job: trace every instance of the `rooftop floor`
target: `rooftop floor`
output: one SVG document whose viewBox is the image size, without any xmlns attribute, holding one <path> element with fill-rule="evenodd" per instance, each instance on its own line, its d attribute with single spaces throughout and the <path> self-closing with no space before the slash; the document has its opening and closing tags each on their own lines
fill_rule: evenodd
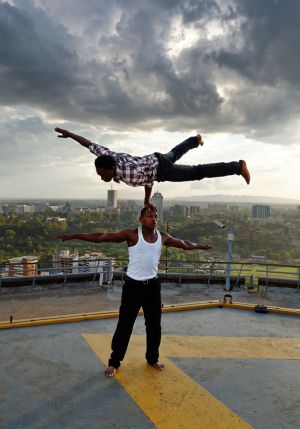
<svg viewBox="0 0 300 429">
<path fill-rule="evenodd" d="M 300 415 L 300 317 L 274 314 L 259 314 L 252 311 L 223 308 L 206 309 L 166 313 L 162 314 L 162 327 L 163 333 L 160 358 L 166 365 L 166 370 L 160 373 L 145 363 L 145 330 L 143 316 L 138 317 L 126 357 L 114 380 L 108 379 L 103 374 L 110 351 L 110 341 L 116 325 L 116 319 L 110 319 L 2 330 L 0 334 L 1 383 L 0 388 L 0 427 L 6 429 L 21 429 L 128 428 L 157 428 L 222 429 L 229 428 L 290 429 L 299 427 Z"/>
<path fill-rule="evenodd" d="M 88 282 L 70 283 L 64 287 L 60 284 L 46 286 L 4 287 L 0 288 L 0 321 L 9 320 L 11 315 L 15 319 L 38 317 L 49 317 L 64 314 L 74 314 L 119 309 L 121 294 L 121 282 L 114 282 L 112 287 L 105 288 L 98 285 L 98 281 Z M 229 293 L 233 296 L 233 300 L 255 304 L 262 304 L 300 309 L 300 289 L 285 287 L 267 287 L 261 286 L 258 292 L 247 290 L 242 287 L 235 288 Z M 162 283 L 162 303 L 167 304 L 173 304 L 197 301 L 205 301 L 213 299 L 222 299 L 225 293 L 223 285 L 217 285 L 183 284 Z"/>
</svg>

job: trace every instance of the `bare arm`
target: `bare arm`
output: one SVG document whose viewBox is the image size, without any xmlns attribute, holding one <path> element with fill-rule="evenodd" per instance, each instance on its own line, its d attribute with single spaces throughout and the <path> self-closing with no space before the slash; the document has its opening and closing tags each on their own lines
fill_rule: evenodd
<svg viewBox="0 0 300 429">
<path fill-rule="evenodd" d="M 81 144 L 83 146 L 89 149 L 89 147 L 93 143 L 83 137 L 75 134 L 63 129 L 59 128 L 55 128 L 55 131 L 61 134 L 56 137 L 63 138 L 69 138 L 69 137 Z"/>
<path fill-rule="evenodd" d="M 198 249 L 203 250 L 207 250 L 212 249 L 212 246 L 208 244 L 199 244 L 191 242 L 187 240 L 183 240 L 176 238 L 175 238 L 170 235 L 166 233 L 162 233 L 163 237 L 163 244 L 170 247 L 179 248 L 185 250 L 194 250 Z"/>
<path fill-rule="evenodd" d="M 152 191 L 152 186 L 144 186 L 145 193 L 144 202 L 144 206 L 148 205 L 149 203 L 150 205 L 150 198 Z"/>
<path fill-rule="evenodd" d="M 94 242 L 98 243 L 105 242 L 113 242 L 117 243 L 126 241 L 130 241 L 132 235 L 132 231 L 128 230 L 124 230 L 119 232 L 111 233 L 110 232 L 104 233 L 71 233 L 62 235 L 57 237 L 60 241 L 65 241 L 77 239 L 90 242 Z"/>
</svg>

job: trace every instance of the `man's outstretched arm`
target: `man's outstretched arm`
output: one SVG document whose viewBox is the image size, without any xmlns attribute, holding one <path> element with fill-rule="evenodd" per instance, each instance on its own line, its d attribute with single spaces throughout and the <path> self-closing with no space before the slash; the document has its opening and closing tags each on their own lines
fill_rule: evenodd
<svg viewBox="0 0 300 429">
<path fill-rule="evenodd" d="M 212 249 L 213 246 L 212 246 L 208 244 L 199 244 L 191 242 L 187 240 L 184 240 L 172 237 L 172 236 L 166 233 L 162 233 L 163 235 L 163 244 L 167 246 L 172 247 L 179 248 L 185 250 L 194 250 L 198 249 L 203 250 L 207 250 Z"/>
<path fill-rule="evenodd" d="M 79 143 L 83 146 L 89 149 L 90 147 L 93 143 L 83 137 L 70 132 L 70 131 L 56 127 L 58 128 L 55 128 L 55 131 L 61 134 L 56 137 L 63 138 L 71 138 Z"/>
<path fill-rule="evenodd" d="M 105 242 L 115 242 L 117 243 L 127 241 L 130 239 L 130 231 L 128 230 L 123 230 L 125 231 L 121 231 L 113 233 L 108 232 L 106 233 L 70 233 L 59 236 L 57 238 L 62 241 L 65 241 L 77 239 L 85 241 L 98 243 Z"/>
</svg>

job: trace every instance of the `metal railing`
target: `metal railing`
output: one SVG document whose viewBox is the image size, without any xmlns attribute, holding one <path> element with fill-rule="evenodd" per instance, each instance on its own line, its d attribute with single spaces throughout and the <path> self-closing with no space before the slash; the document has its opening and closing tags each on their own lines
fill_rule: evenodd
<svg viewBox="0 0 300 429">
<path fill-rule="evenodd" d="M 91 260 L 84 260 L 80 259 L 80 263 L 87 262 L 86 266 L 77 267 L 78 260 L 73 260 L 69 266 L 58 267 L 57 263 L 53 263 L 42 261 L 37 262 L 15 263 L 11 266 L 7 264 L 0 264 L 0 287 L 5 285 L 30 285 L 60 282 L 65 285 L 69 282 L 86 280 L 96 281 L 100 284 L 100 278 L 105 274 L 105 267 L 101 267 L 101 263 L 109 258 L 92 260 L 94 267 L 88 266 Z M 270 285 L 294 287 L 300 290 L 300 266 L 269 263 L 240 261 L 236 262 L 232 261 L 230 265 L 230 287 L 242 287 L 260 290 L 259 286 L 265 286 L 266 291 Z M 228 274 L 228 261 L 207 260 L 199 261 L 178 261 L 161 259 L 159 266 L 159 274 L 163 281 L 172 281 L 178 284 L 192 282 L 206 285 L 209 289 L 212 284 L 224 283 Z M 123 280 L 126 274 L 128 259 L 113 259 L 112 272 L 112 280 L 118 279 Z"/>
</svg>

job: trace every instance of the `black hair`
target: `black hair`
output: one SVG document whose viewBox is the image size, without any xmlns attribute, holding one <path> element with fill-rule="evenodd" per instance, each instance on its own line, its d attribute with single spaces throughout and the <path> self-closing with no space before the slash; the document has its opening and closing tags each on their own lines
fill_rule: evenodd
<svg viewBox="0 0 300 429">
<path fill-rule="evenodd" d="M 152 211 L 156 213 L 157 215 L 157 209 L 154 205 L 150 204 L 149 204 L 141 210 L 140 217 L 144 216 L 144 214 L 148 211 Z"/>
<path fill-rule="evenodd" d="M 112 169 L 116 166 L 116 162 L 114 158 L 112 156 L 108 155 L 100 155 L 102 156 L 98 156 L 95 160 L 95 167 L 97 168 Z"/>
</svg>

